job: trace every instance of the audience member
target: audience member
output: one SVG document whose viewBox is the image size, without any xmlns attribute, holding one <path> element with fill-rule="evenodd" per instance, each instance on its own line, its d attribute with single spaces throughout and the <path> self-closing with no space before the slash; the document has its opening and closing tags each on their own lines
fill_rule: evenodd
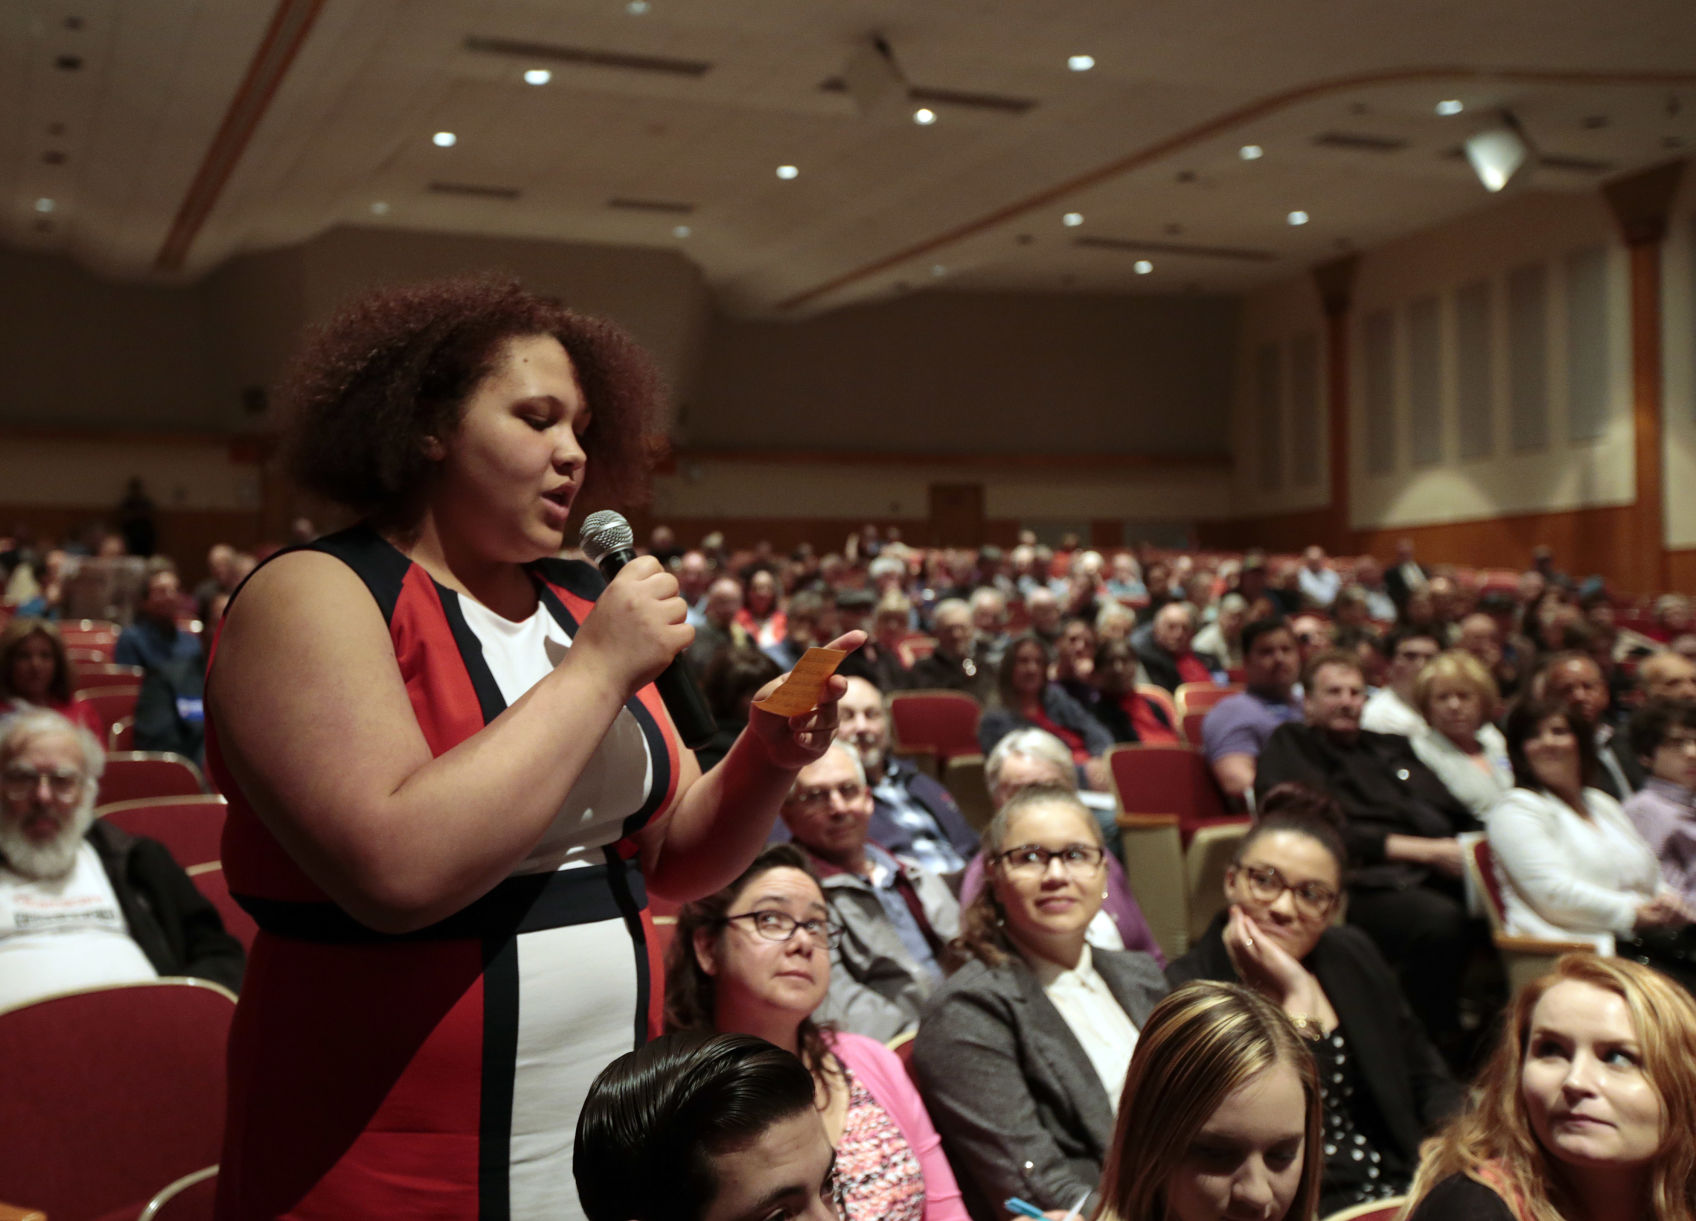
<svg viewBox="0 0 1696 1221">
<path fill-rule="evenodd" d="M 837 736 L 855 747 L 871 787 L 873 809 L 868 826 L 868 838 L 898 856 L 910 858 L 926 869 L 945 877 L 958 874 L 978 848 L 979 836 L 966 821 L 953 796 L 942 784 L 915 766 L 891 753 L 890 726 L 885 695 L 872 683 L 860 677 L 850 677 L 846 693 L 839 702 Z"/>
<path fill-rule="evenodd" d="M 994 817 L 983 839 L 989 881 L 964 914 L 960 947 L 970 959 L 940 989 L 926 1009 L 914 1046 L 912 1068 L 974 1216 L 999 1216 L 1002 1201 L 1015 1195 L 1043 1209 L 1068 1209 L 1092 1195 L 1110 1148 L 1114 1116 L 1139 1028 L 1167 987 L 1155 961 L 1145 954 L 1090 950 L 1085 932 L 1103 900 L 1105 852 L 1095 820 L 1074 796 L 1062 790 L 1034 789 L 1018 794 Z"/>
<path fill-rule="evenodd" d="M 884 595 L 876 604 L 873 613 L 873 636 L 860 651 L 871 663 L 871 679 L 885 692 L 904 689 L 912 686 L 910 665 L 902 651 L 901 643 L 910 633 L 912 610 L 911 601 L 898 591 Z"/>
<path fill-rule="evenodd" d="M 1670 699 L 1685 700 L 1696 699 L 1696 665 L 1670 649 L 1663 649 L 1650 654 L 1638 663 L 1637 676 L 1645 700 L 1661 700 Z"/>
<path fill-rule="evenodd" d="M 1128 552 L 1118 552 L 1111 561 L 1109 575 L 1106 582 L 1106 588 L 1113 598 L 1127 601 L 1145 599 L 1148 592 L 1142 581 L 1141 569 L 1135 556 Z"/>
<path fill-rule="evenodd" d="M 1388 683 L 1368 698 L 1361 714 L 1361 727 L 1374 733 L 1397 734 L 1412 738 L 1425 731 L 1427 725 L 1417 706 L 1415 687 L 1419 674 L 1443 649 L 1439 637 L 1428 629 L 1410 627 L 1393 630 L 1385 644 L 1389 653 Z"/>
<path fill-rule="evenodd" d="M 1103 603 L 1095 621 L 1094 628 L 1098 642 L 1104 640 L 1129 641 L 1137 626 L 1136 613 L 1121 602 L 1111 600 Z"/>
<path fill-rule="evenodd" d="M 1055 646 L 1051 677 L 1058 686 L 1087 709 L 1094 703 L 1097 691 L 1093 678 L 1096 637 L 1089 620 L 1070 616 L 1064 621 L 1060 637 Z"/>
<path fill-rule="evenodd" d="M 1271 1002 L 1237 985 L 1198 981 L 1175 991 L 1152 1010 L 1132 1059 L 1101 1186 L 1099 1221 L 1217 1221 L 1242 1217 L 1262 1221 L 1314 1221 L 1320 1194 L 1322 1119 L 1320 1090 L 1313 1059 L 1287 1018 Z"/>
<path fill-rule="evenodd" d="M 786 630 L 786 615 L 781 602 L 781 589 L 776 574 L 771 568 L 761 566 L 744 573 L 742 603 L 735 620 L 761 648 L 776 644 L 784 637 Z"/>
<path fill-rule="evenodd" d="M 1324 548 L 1312 544 L 1304 552 L 1303 563 L 1298 573 L 1298 584 L 1303 597 L 1307 604 L 1322 610 L 1329 610 L 1337 598 L 1341 585 L 1340 575 L 1328 564 Z"/>
<path fill-rule="evenodd" d="M 1588 726 L 1587 733 L 1593 740 L 1599 769 L 1592 781 L 1587 779 L 1616 801 L 1622 801 L 1640 787 L 1645 777 L 1624 735 L 1618 733 L 1610 715 L 1610 696 L 1604 674 L 1594 658 L 1585 653 L 1568 651 L 1555 654 L 1547 662 L 1541 676 L 1541 692 L 1534 687 L 1534 694 L 1541 694 L 1569 705 Z"/>
<path fill-rule="evenodd" d="M 674 572 L 679 584 L 679 596 L 684 599 L 687 607 L 687 622 L 698 630 L 705 621 L 705 607 L 707 592 L 712 580 L 712 569 L 704 553 L 696 549 L 684 552 L 677 562 Z"/>
<path fill-rule="evenodd" d="M 178 975 L 198 976 L 236 990 L 242 977 L 244 957 L 240 944 L 225 932 L 217 912 L 159 842 L 126 834 L 93 814 L 105 755 L 94 736 L 54 711 L 32 708 L 0 720 L 0 1010 L 62 992 Z"/>
<path fill-rule="evenodd" d="M 1395 600 L 1391 593 L 1385 577 L 1385 571 L 1376 559 L 1366 555 L 1356 563 L 1353 575 L 1354 586 L 1360 590 L 1364 596 L 1368 617 L 1376 623 L 1392 623 L 1397 616 Z"/>
<path fill-rule="evenodd" d="M 1228 593 L 1219 600 L 1215 619 L 1197 632 L 1192 644 L 1198 654 L 1209 655 L 1219 660 L 1227 670 L 1239 669 L 1244 663 L 1242 631 L 1249 619 L 1247 601 L 1238 593 Z"/>
<path fill-rule="evenodd" d="M 830 944 L 840 935 L 803 851 L 790 843 L 767 848 L 743 874 L 722 891 L 684 906 L 679 916 L 667 970 L 666 1013 L 668 1029 L 756 1035 L 799 1057 L 811 1073 L 826 1132 L 835 1147 L 837 1191 L 844 1217 L 904 1218 L 908 1221 L 966 1221 L 957 1186 L 927 1113 L 899 1059 L 879 1041 L 818 1026 L 813 1017 L 830 988 Z"/>
<path fill-rule="evenodd" d="M 1180 743 L 1178 727 L 1173 724 L 1166 711 L 1137 690 L 1138 657 L 1127 641 L 1104 640 L 1096 647 L 1091 667 L 1093 683 L 1086 709 L 1109 732 L 1114 742 L 1153 745 L 1175 745 Z"/>
<path fill-rule="evenodd" d="M 1034 589 L 1027 595 L 1025 605 L 1029 620 L 1029 632 L 1042 639 L 1045 644 L 1052 646 L 1057 642 L 1061 626 L 1062 608 L 1058 598 L 1052 590 L 1044 586 Z"/>
<path fill-rule="evenodd" d="M 1586 954 L 1569 954 L 1556 961 L 1553 971 L 1522 989 L 1505 1020 L 1503 1032 L 1463 1111 L 1429 1144 L 1410 1196 L 1407 1221 L 1635 1221 L 1696 1221 L 1696 1006 L 1663 978 L 1638 963 Z"/>
<path fill-rule="evenodd" d="M 1696 912 L 1696 700 L 1653 699 L 1634 714 L 1630 727 L 1631 747 L 1650 776 L 1644 787 L 1624 802 L 1623 810 L 1659 860 L 1662 880 L 1679 895 L 1686 907 Z"/>
<path fill-rule="evenodd" d="M 717 654 L 726 649 L 743 647 L 752 643 L 752 638 L 738 620 L 742 602 L 742 588 L 739 582 L 729 577 L 721 577 L 711 582 L 705 597 L 702 622 L 695 627 L 695 636 L 685 653 L 691 663 L 699 672 L 707 669 Z"/>
<path fill-rule="evenodd" d="M 1182 683 L 1222 681 L 1224 666 L 1216 656 L 1196 652 L 1192 646 L 1196 626 L 1193 608 L 1186 603 L 1173 602 L 1161 607 L 1154 617 L 1151 638 L 1137 650 L 1148 681 L 1173 693 Z"/>
<path fill-rule="evenodd" d="M 1011 638 L 1007 630 L 1008 615 L 1005 595 L 998 589 L 991 586 L 982 586 L 972 592 L 969 601 L 978 652 L 985 666 L 992 668 L 997 666 Z"/>
<path fill-rule="evenodd" d="M 799 591 L 790 598 L 785 613 L 785 634 L 777 643 L 765 647 L 764 651 L 785 671 L 792 669 L 809 648 L 821 645 L 835 637 L 833 599 L 829 601 L 819 592 L 808 589 Z"/>
<path fill-rule="evenodd" d="M 208 577 L 194 588 L 193 598 L 200 616 L 203 620 L 211 620 L 210 609 L 213 599 L 221 594 L 227 596 L 232 593 L 239 582 L 237 556 L 237 549 L 230 544 L 221 542 L 210 546 L 206 558 Z"/>
<path fill-rule="evenodd" d="M 1405 538 L 1398 541 L 1393 562 L 1384 573 L 1385 588 L 1398 609 L 1404 607 L 1412 593 L 1423 591 L 1428 583 L 1426 571 L 1415 559 L 1415 549 L 1413 541 Z"/>
<path fill-rule="evenodd" d="M 1298 608 L 1289 619 L 1290 628 L 1295 638 L 1302 666 L 1306 665 L 1309 659 L 1319 653 L 1334 647 L 1335 631 L 1333 624 L 1320 615 L 1302 611 Z"/>
<path fill-rule="evenodd" d="M 72 668 L 57 627 L 46 619 L 15 616 L 0 629 L 0 716 L 33 707 L 51 709 L 102 739 L 107 731 L 94 705 L 73 701 Z"/>
<path fill-rule="evenodd" d="M 1349 850 L 1348 919 L 1363 928 L 1398 969 L 1404 993 L 1451 1064 L 1463 1053 L 1458 1018 L 1459 985 L 1468 954 L 1483 932 L 1467 919 L 1462 883 L 1463 857 L 1457 834 L 1478 830 L 1479 823 L 1415 754 L 1407 738 L 1360 729 L 1364 684 L 1357 661 L 1345 653 L 1328 653 L 1310 662 L 1305 681 L 1306 721 L 1283 724 L 1272 733 L 1260 755 L 1255 783 L 1257 797 L 1290 780 L 1329 794 L 1344 810 L 1343 836 Z"/>
<path fill-rule="evenodd" d="M 587 1221 L 722 1221 L 780 1215 L 790 1221 L 840 1221 L 834 1149 L 815 1104 L 815 1080 L 798 1058 L 758 1037 L 736 1034 L 710 1036 L 691 1032 L 665 1035 L 617 1058 L 593 1081 L 577 1122 L 572 1164 L 579 1200 Z"/>
<path fill-rule="evenodd" d="M 1451 793 L 1481 819 L 1513 785 L 1513 775 L 1505 740 L 1491 721 L 1500 698 L 1487 669 L 1473 654 L 1457 649 L 1440 654 L 1422 669 L 1414 684 L 1413 701 L 1427 728 L 1410 738 L 1415 752 Z"/>
<path fill-rule="evenodd" d="M 1016 639 L 1006 652 L 998 672 L 995 697 L 980 718 L 978 736 L 984 754 L 988 754 L 1000 738 L 1017 728 L 1032 727 L 1043 729 L 1061 739 L 1073 753 L 1076 762 L 1086 766 L 1114 744 L 1110 733 L 1084 707 L 1048 678 L 1049 653 L 1042 639 L 1029 633 Z M 1097 773 L 1091 787 L 1103 787 L 1104 770 Z"/>
<path fill-rule="evenodd" d="M 119 635 L 113 656 L 115 664 L 138 666 L 147 671 L 160 671 L 180 662 L 204 666 L 200 641 L 194 634 L 179 630 L 177 621 L 182 609 L 181 585 L 176 570 L 156 560 L 148 573 L 143 599 L 136 605 L 134 622 Z"/>
<path fill-rule="evenodd" d="M 1571 704 L 1536 698 L 1520 702 L 1509 714 L 1505 732 L 1517 786 L 1491 810 L 1487 820 L 1491 851 L 1502 887 L 1508 932 L 1520 935 L 1589 940 L 1604 954 L 1619 950 L 1696 981 L 1696 942 L 1690 933 L 1692 913 L 1674 891 L 1663 883 L 1656 855 L 1613 798 L 1591 784 L 1597 769 L 1594 745 L 1578 712 Z"/>
<path fill-rule="evenodd" d="M 1394 972 L 1365 933 L 1331 921 L 1339 902 L 1347 855 L 1337 825 L 1341 813 L 1330 799 L 1298 785 L 1282 785 L 1267 794 L 1255 825 L 1239 846 L 1224 883 L 1229 909 L 1217 916 L 1199 942 L 1166 970 L 1174 987 L 1199 978 L 1244 983 L 1274 1001 L 1305 1036 L 1319 1065 L 1324 1117 L 1323 1213 L 1403 1193 L 1417 1167 L 1419 1143 L 1457 1105 L 1461 1092 L 1400 991 Z"/>
<path fill-rule="evenodd" d="M 1258 756 L 1274 730 L 1281 724 L 1301 719 L 1303 707 L 1293 692 L 1299 672 L 1298 650 L 1293 633 L 1283 618 L 1257 619 L 1246 626 L 1242 631 L 1246 691 L 1223 699 L 1203 719 L 1203 752 L 1223 793 L 1232 801 L 1240 801 L 1253 791 Z"/>
<path fill-rule="evenodd" d="M 948 942 L 959 930 L 959 907 L 950 888 L 937 874 L 897 858 L 866 838 L 874 803 L 857 750 L 837 738 L 820 758 L 800 771 L 780 813 L 795 842 L 810 854 L 828 905 L 843 934 L 833 954 L 830 990 L 820 1018 L 838 1021 L 843 1029 L 885 1041 L 915 1026 L 923 1003 L 942 977 Z"/>
<path fill-rule="evenodd" d="M 945 599 L 937 604 L 932 620 L 936 645 L 930 656 L 919 659 L 912 668 L 908 685 L 917 689 L 959 691 L 983 702 L 988 692 L 991 672 L 978 658 L 969 604 L 959 599 Z"/>
<path fill-rule="evenodd" d="M 768 654 L 748 645 L 721 648 L 707 665 L 700 679 L 701 692 L 715 719 L 716 728 L 712 740 L 695 751 L 697 762 L 704 772 L 723 759 L 749 720 L 749 707 L 760 688 L 784 671 Z"/>
</svg>

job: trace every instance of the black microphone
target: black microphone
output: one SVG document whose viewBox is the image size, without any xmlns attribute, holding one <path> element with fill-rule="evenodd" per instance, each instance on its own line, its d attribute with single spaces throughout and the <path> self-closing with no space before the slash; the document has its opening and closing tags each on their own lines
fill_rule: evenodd
<svg viewBox="0 0 1696 1221">
<path fill-rule="evenodd" d="M 708 744 L 717 731 L 716 719 L 705 701 L 691 665 L 686 656 L 680 652 L 656 679 L 655 684 L 684 744 L 693 750 Z M 581 529 L 580 546 L 587 559 L 595 563 L 609 584 L 627 564 L 636 558 L 633 531 L 624 517 L 615 511 L 603 510 L 589 515 Z"/>
</svg>

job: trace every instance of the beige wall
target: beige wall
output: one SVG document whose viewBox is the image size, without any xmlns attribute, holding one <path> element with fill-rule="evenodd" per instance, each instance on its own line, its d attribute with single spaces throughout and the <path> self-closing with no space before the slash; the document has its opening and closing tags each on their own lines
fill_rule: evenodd
<svg viewBox="0 0 1696 1221">
<path fill-rule="evenodd" d="M 1287 513 L 1322 508 L 1330 501 L 1325 325 L 1319 294 L 1311 276 L 1304 275 L 1250 295 L 1243 302 L 1241 334 L 1235 353 L 1238 371 L 1232 399 L 1230 436 L 1234 461 L 1230 515 L 1240 517 Z M 1315 444 L 1303 447 L 1295 427 L 1295 398 L 1292 371 L 1299 343 L 1311 343 L 1318 366 Z M 1275 405 L 1270 411 L 1261 391 L 1261 359 L 1269 348 L 1276 352 L 1277 366 Z M 1301 452 L 1306 447 L 1316 478 L 1307 481 L 1299 478 Z"/>
<path fill-rule="evenodd" d="M 1687 164 L 1679 198 L 1674 208 L 1662 265 L 1664 403 L 1663 408 L 1665 448 L 1664 484 L 1665 494 L 1665 527 L 1669 548 L 1696 548 L 1696 166 Z"/>
</svg>

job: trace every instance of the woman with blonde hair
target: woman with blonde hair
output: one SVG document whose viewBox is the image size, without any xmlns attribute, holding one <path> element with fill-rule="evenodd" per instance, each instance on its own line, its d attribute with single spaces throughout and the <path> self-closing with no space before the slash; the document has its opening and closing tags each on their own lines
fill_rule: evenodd
<svg viewBox="0 0 1696 1221">
<path fill-rule="evenodd" d="M 1320 1198 L 1321 1095 L 1314 1061 L 1290 1020 L 1271 1002 L 1239 985 L 1201 980 L 1178 989 L 1155 1007 L 1142 1031 L 1129 1070 L 1101 1186 L 1097 1221 L 1197 1221 L 1252 1216 L 1264 1221 L 1312 1221 Z"/>
<path fill-rule="evenodd" d="M 1516 998 L 1498 1046 L 1477 1080 L 1467 1108 L 1428 1144 L 1403 1217 L 1410 1221 L 1617 1221 L 1653 1217 L 1661 1221 L 1692 1221 L 1696 1216 L 1696 1002 L 1653 969 L 1625 959 L 1578 953 L 1559 958 L 1553 971 L 1528 985 Z"/>
<path fill-rule="evenodd" d="M 1500 699 L 1497 684 L 1481 661 L 1466 651 L 1450 650 L 1427 662 L 1414 681 L 1413 703 L 1428 727 L 1410 738 L 1414 750 L 1459 801 L 1480 818 L 1513 787 L 1513 773 L 1505 738 L 1491 721 Z"/>
</svg>

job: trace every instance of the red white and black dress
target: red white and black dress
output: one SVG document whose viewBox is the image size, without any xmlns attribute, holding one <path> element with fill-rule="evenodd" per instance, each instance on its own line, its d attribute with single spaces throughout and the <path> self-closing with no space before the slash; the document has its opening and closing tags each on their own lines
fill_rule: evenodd
<svg viewBox="0 0 1696 1221">
<path fill-rule="evenodd" d="M 259 821 L 228 773 L 209 724 L 207 762 L 230 805 L 222 860 L 231 891 L 260 924 L 231 1037 L 228 1122 L 219 1180 L 220 1218 L 551 1218 L 580 1216 L 571 1163 L 576 1118 L 592 1078 L 610 1061 L 658 1032 L 663 978 L 633 837 L 672 800 L 681 747 L 651 685 L 626 704 L 541 841 L 510 877 L 456 915 L 415 933 L 385 936 L 360 925 L 313 884 Z M 546 559 L 531 567 L 541 603 L 534 617 L 516 625 L 440 584 L 372 530 L 360 526 L 309 545 L 344 561 L 362 578 L 385 617 L 412 708 L 433 753 L 440 755 L 482 728 L 557 663 L 604 582 L 590 565 Z"/>
</svg>

